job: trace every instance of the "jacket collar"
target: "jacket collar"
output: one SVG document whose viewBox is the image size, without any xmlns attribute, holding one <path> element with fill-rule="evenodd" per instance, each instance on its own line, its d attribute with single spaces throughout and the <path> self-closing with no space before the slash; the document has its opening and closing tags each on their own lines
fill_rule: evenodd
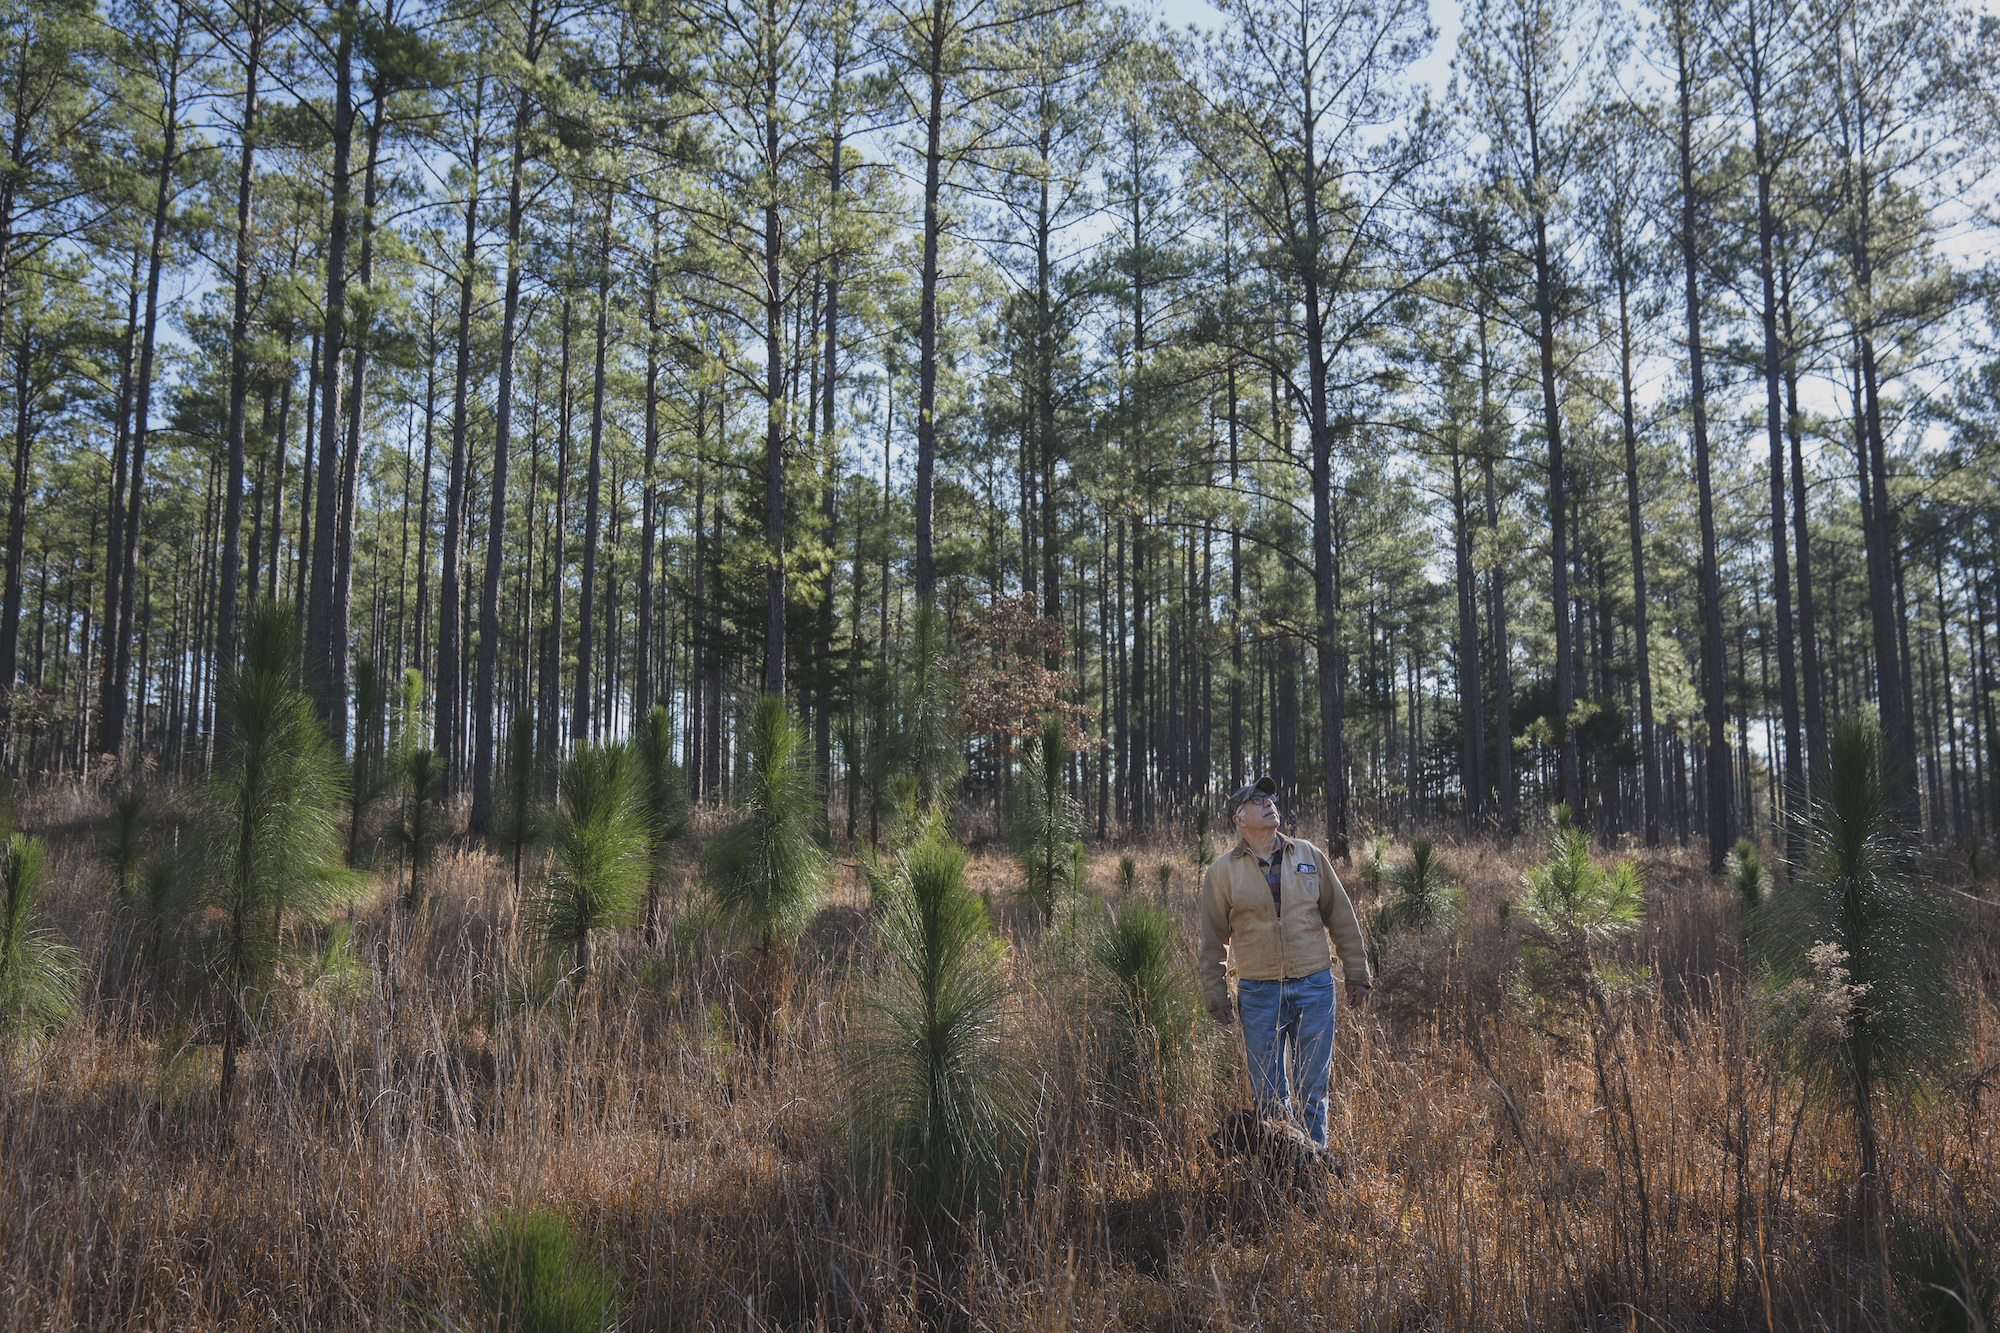
<svg viewBox="0 0 2000 1333">
<path fill-rule="evenodd" d="M 1245 840 L 1239 838 L 1238 842 L 1231 852 L 1231 857 L 1254 856 L 1253 850 Z M 1294 841 L 1279 831 L 1276 835 L 1277 845 L 1274 851 L 1281 850 L 1289 854 L 1294 845 Z"/>
</svg>

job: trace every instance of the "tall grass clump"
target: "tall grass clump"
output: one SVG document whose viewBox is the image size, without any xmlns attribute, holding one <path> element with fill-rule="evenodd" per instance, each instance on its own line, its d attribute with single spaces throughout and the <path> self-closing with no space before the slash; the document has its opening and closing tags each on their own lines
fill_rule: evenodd
<svg viewBox="0 0 2000 1333">
<path fill-rule="evenodd" d="M 690 831 L 690 808 L 686 778 L 673 758 L 674 726 L 666 703 L 656 703 L 638 728 L 633 743 L 639 799 L 648 839 L 648 873 L 644 925 L 647 946 L 657 944 L 659 904 L 667 850 Z"/>
<path fill-rule="evenodd" d="M 1179 961 L 1177 922 L 1164 905 L 1129 899 L 1106 917 L 1090 952 L 1090 962 L 1108 999 L 1109 1059 L 1111 1078 L 1136 1092 L 1176 1087 L 1193 1053 L 1198 997 L 1193 979 Z"/>
<path fill-rule="evenodd" d="M 1844 1109 L 1854 1121 L 1860 1149 L 1860 1197 L 1866 1209 L 1882 1201 L 1878 1104 L 1887 1093 L 1918 1098 L 1942 1088 L 1960 1048 L 1964 1024 L 1959 991 L 1939 962 L 1947 957 L 1956 920 L 1940 896 L 1910 882 L 1901 865 L 1891 775 L 1884 773 L 1880 731 L 1869 717 L 1849 717 L 1835 723 L 1811 804 L 1801 871 L 1751 918 L 1749 939 L 1765 978 L 1765 1031 L 1782 1063 L 1815 1095 Z"/>
<path fill-rule="evenodd" d="M 194 841 L 198 864 L 186 881 L 191 896 L 185 920 L 207 919 L 210 929 L 199 952 L 198 983 L 219 999 L 224 1040 L 220 1092 L 223 1109 L 231 1105 L 239 1050 L 269 991 L 283 984 L 288 971 L 279 968 L 285 924 L 316 924 L 353 898 L 363 881 L 342 869 L 345 774 L 301 684 L 294 651 L 297 640 L 290 607 L 270 600 L 258 602 L 246 620 L 241 666 L 224 678 L 217 700 L 217 762 L 202 799 L 203 832 Z"/>
<path fill-rule="evenodd" d="M 501 1333 L 595 1333 L 615 1327 L 625 1301 L 624 1282 L 600 1246 L 591 1243 L 558 1211 L 532 1207 L 503 1210 L 465 1232 L 459 1250 L 470 1276 L 483 1319 L 478 1326 Z"/>
<path fill-rule="evenodd" d="M 942 816 L 933 812 L 889 879 L 879 937 L 886 965 L 867 1003 L 867 1021 L 847 1054 L 845 1074 L 854 1099 L 850 1117 L 854 1180 L 865 1190 L 887 1189 L 901 1205 L 906 1228 L 935 1238 L 997 1206 L 1021 1182 L 1029 1141 L 1030 1080 L 1019 1052 L 1009 1041 L 1006 1026 L 1014 998 L 1002 951 L 984 906 L 965 884 L 965 853 L 949 838 Z"/>
<path fill-rule="evenodd" d="M 1081 805 L 1066 789 L 1064 779 L 1067 757 L 1060 717 L 1049 717 L 1026 748 L 1009 798 L 1008 841 L 1023 871 L 1023 898 L 1037 910 L 1044 925 L 1051 924 L 1060 899 L 1077 886 L 1070 875 L 1074 860 L 1070 850 L 1078 837 L 1082 821 Z"/>
<path fill-rule="evenodd" d="M 548 832 L 550 863 L 535 901 L 529 906 L 529 924 L 547 966 L 565 965 L 567 974 L 580 984 L 591 971 L 593 934 L 633 922 L 646 879 L 648 840 L 642 808 L 635 789 L 629 753 L 623 745 L 583 745 L 565 763 L 559 776 L 556 808 Z"/>
<path fill-rule="evenodd" d="M 0 1031 L 11 1041 L 29 1040 L 73 1020 L 77 1014 L 78 952 L 40 922 L 39 902 L 46 844 L 17 832 L 10 835 L 0 850 Z"/>
</svg>

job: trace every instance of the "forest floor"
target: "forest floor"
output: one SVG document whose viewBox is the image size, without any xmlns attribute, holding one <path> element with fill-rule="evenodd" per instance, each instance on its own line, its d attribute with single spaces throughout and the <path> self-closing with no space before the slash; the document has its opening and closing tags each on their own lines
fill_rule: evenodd
<svg viewBox="0 0 2000 1333">
<path fill-rule="evenodd" d="M 1518 935 L 1495 904 L 1515 893 L 1540 844 L 1439 843 L 1443 865 L 1468 896 L 1456 942 L 1386 941 L 1373 1005 L 1340 1018 L 1330 1135 L 1346 1171 L 1322 1199 L 1293 1197 L 1207 1147 L 1207 1136 L 1242 1100 L 1234 1045 L 1202 1018 L 1193 1076 L 1164 1093 L 1109 1081 L 1075 940 L 1105 908 L 1088 902 L 1048 933 L 1012 902 L 1019 875 L 997 848 L 975 848 L 969 872 L 1010 938 L 1017 1011 L 1009 1028 L 1040 1084 L 1032 1187 L 949 1243 L 912 1248 L 892 1217 L 844 1192 L 836 1164 L 846 1099 L 840 1064 L 875 955 L 867 890 L 853 855 L 791 961 L 789 1002 L 758 1034 L 733 1014 L 750 957 L 708 918 L 691 887 L 671 893 L 658 946 L 622 931 L 573 1005 L 526 1002 L 510 867 L 464 844 L 441 854 L 427 911 L 397 910 L 393 856 L 355 915 L 347 958 L 309 931 L 291 990 L 265 1007 L 233 1111 L 218 1111 L 216 1036 L 157 987 L 95 852 L 107 823 L 102 796 L 70 787 L 25 797 L 21 824 L 48 837 L 51 915 L 84 958 L 83 1020 L 0 1065 L 0 1328 L 476 1328 L 461 1242 L 478 1220 L 511 1203 L 554 1207 L 600 1244 L 627 1291 L 623 1328 L 1322 1329 L 1973 1327 L 1947 1289 L 1991 1303 L 2000 1220 L 2000 910 L 1963 893 L 1960 953 L 1938 960 L 1937 984 L 1960 989 L 1969 1013 L 1963 1063 L 1941 1094 L 1882 1114 L 1891 1223 L 1857 1226 L 1855 1134 L 1841 1114 L 1805 1100 L 1761 1055 L 1754 992 L 1739 963 L 1736 902 L 1688 850 L 1643 852 L 1647 923 L 1627 944 L 1607 1023 L 1522 1001 Z M 1196 871 L 1188 842 L 1092 850 L 1091 884 L 1115 908 L 1123 854 L 1133 857 L 1136 895 L 1167 892 L 1191 969 Z M 1344 873 L 1364 913 L 1375 891 L 1358 870 Z"/>
</svg>

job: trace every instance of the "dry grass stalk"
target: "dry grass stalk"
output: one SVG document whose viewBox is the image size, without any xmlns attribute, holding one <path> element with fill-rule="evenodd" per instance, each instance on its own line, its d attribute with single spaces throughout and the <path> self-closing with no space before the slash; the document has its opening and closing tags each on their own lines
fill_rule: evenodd
<svg viewBox="0 0 2000 1333">
<path fill-rule="evenodd" d="M 1203 1140 L 1237 1104 L 1229 1046 L 1206 1024 L 1196 1034 L 1198 1075 L 1143 1102 L 1104 1097 L 1092 1074 L 1106 1065 L 1067 995 L 1036 987 L 1041 931 L 1013 920 L 1010 965 L 1025 985 L 1019 1032 L 1040 1077 L 1035 1190 L 984 1224 L 948 1275 L 908 1254 L 893 1218 L 834 1189 L 839 1065 L 860 980 L 875 963 L 864 888 L 845 876 L 794 953 L 790 1019 L 753 1050 L 728 1019 L 729 959 L 691 900 L 672 909 L 657 952 L 626 930 L 601 950 L 598 980 L 568 1009 L 498 1005 L 516 970 L 508 861 L 457 845 L 441 849 L 429 877 L 431 913 L 396 913 L 388 878 L 358 910 L 353 933 L 368 985 L 350 997 L 307 989 L 263 1021 L 246 1053 L 233 1135 L 214 1112 L 215 1034 L 173 1035 L 140 972 L 112 966 L 129 946 L 95 842 L 110 830 L 106 797 L 67 786 L 25 800 L 22 824 L 51 840 L 46 872 L 52 917 L 84 957 L 85 1016 L 0 1080 L 0 1303 L 0 1327 L 16 1328 L 302 1329 L 419 1326 L 431 1312 L 464 1327 L 475 1298 L 458 1249 L 468 1225 L 509 1205 L 557 1208 L 618 1261 L 632 1328 L 803 1327 L 1535 1329 L 1591 1323 L 1711 1328 L 1886 1328 L 1882 1276 L 1849 1226 L 1855 1142 L 1845 1123 L 1804 1105 L 1749 1046 L 1732 892 L 1682 851 L 1643 854 L 1648 920 L 1621 955 L 1655 979 L 1613 995 L 1632 1083 L 1631 1146 L 1647 1176 L 1649 1308 L 1640 1310 L 1632 1210 L 1583 1029 L 1527 1022 L 1510 992 L 1518 940 L 1495 911 L 1537 849 L 1439 842 L 1438 855 L 1468 899 L 1458 947 L 1420 972 L 1385 977 L 1383 1011 L 1342 1018 L 1330 1131 L 1347 1173 L 1322 1204 L 1303 1206 L 1210 1155 Z M 1957 1095 L 1892 1120 L 1882 1150 L 1900 1215 L 1992 1246 L 2000 1213 L 1994 1074 L 2000 1067 L 2000 915 L 1972 907 L 1949 980 L 1966 988 L 1970 1018 Z M 1019 872 L 994 850 L 970 862 L 970 889 L 1009 902 Z M 1117 885 L 1117 852 L 1096 853 L 1086 879 L 1102 890 Z M 1132 850 L 1159 861 L 1186 854 L 1180 841 Z M 157 788 L 161 811 L 185 808 L 180 794 Z M 1190 876 L 1171 910 L 1192 911 Z"/>
</svg>

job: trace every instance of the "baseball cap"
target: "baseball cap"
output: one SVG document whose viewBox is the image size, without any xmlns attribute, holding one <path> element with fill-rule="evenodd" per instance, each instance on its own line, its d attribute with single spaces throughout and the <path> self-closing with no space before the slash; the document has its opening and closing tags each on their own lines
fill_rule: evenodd
<svg viewBox="0 0 2000 1333">
<path fill-rule="evenodd" d="M 1275 797 L 1276 789 L 1275 779 L 1267 774 L 1240 788 L 1229 798 L 1228 809 L 1232 815 L 1243 805 L 1259 795 Z"/>
</svg>

